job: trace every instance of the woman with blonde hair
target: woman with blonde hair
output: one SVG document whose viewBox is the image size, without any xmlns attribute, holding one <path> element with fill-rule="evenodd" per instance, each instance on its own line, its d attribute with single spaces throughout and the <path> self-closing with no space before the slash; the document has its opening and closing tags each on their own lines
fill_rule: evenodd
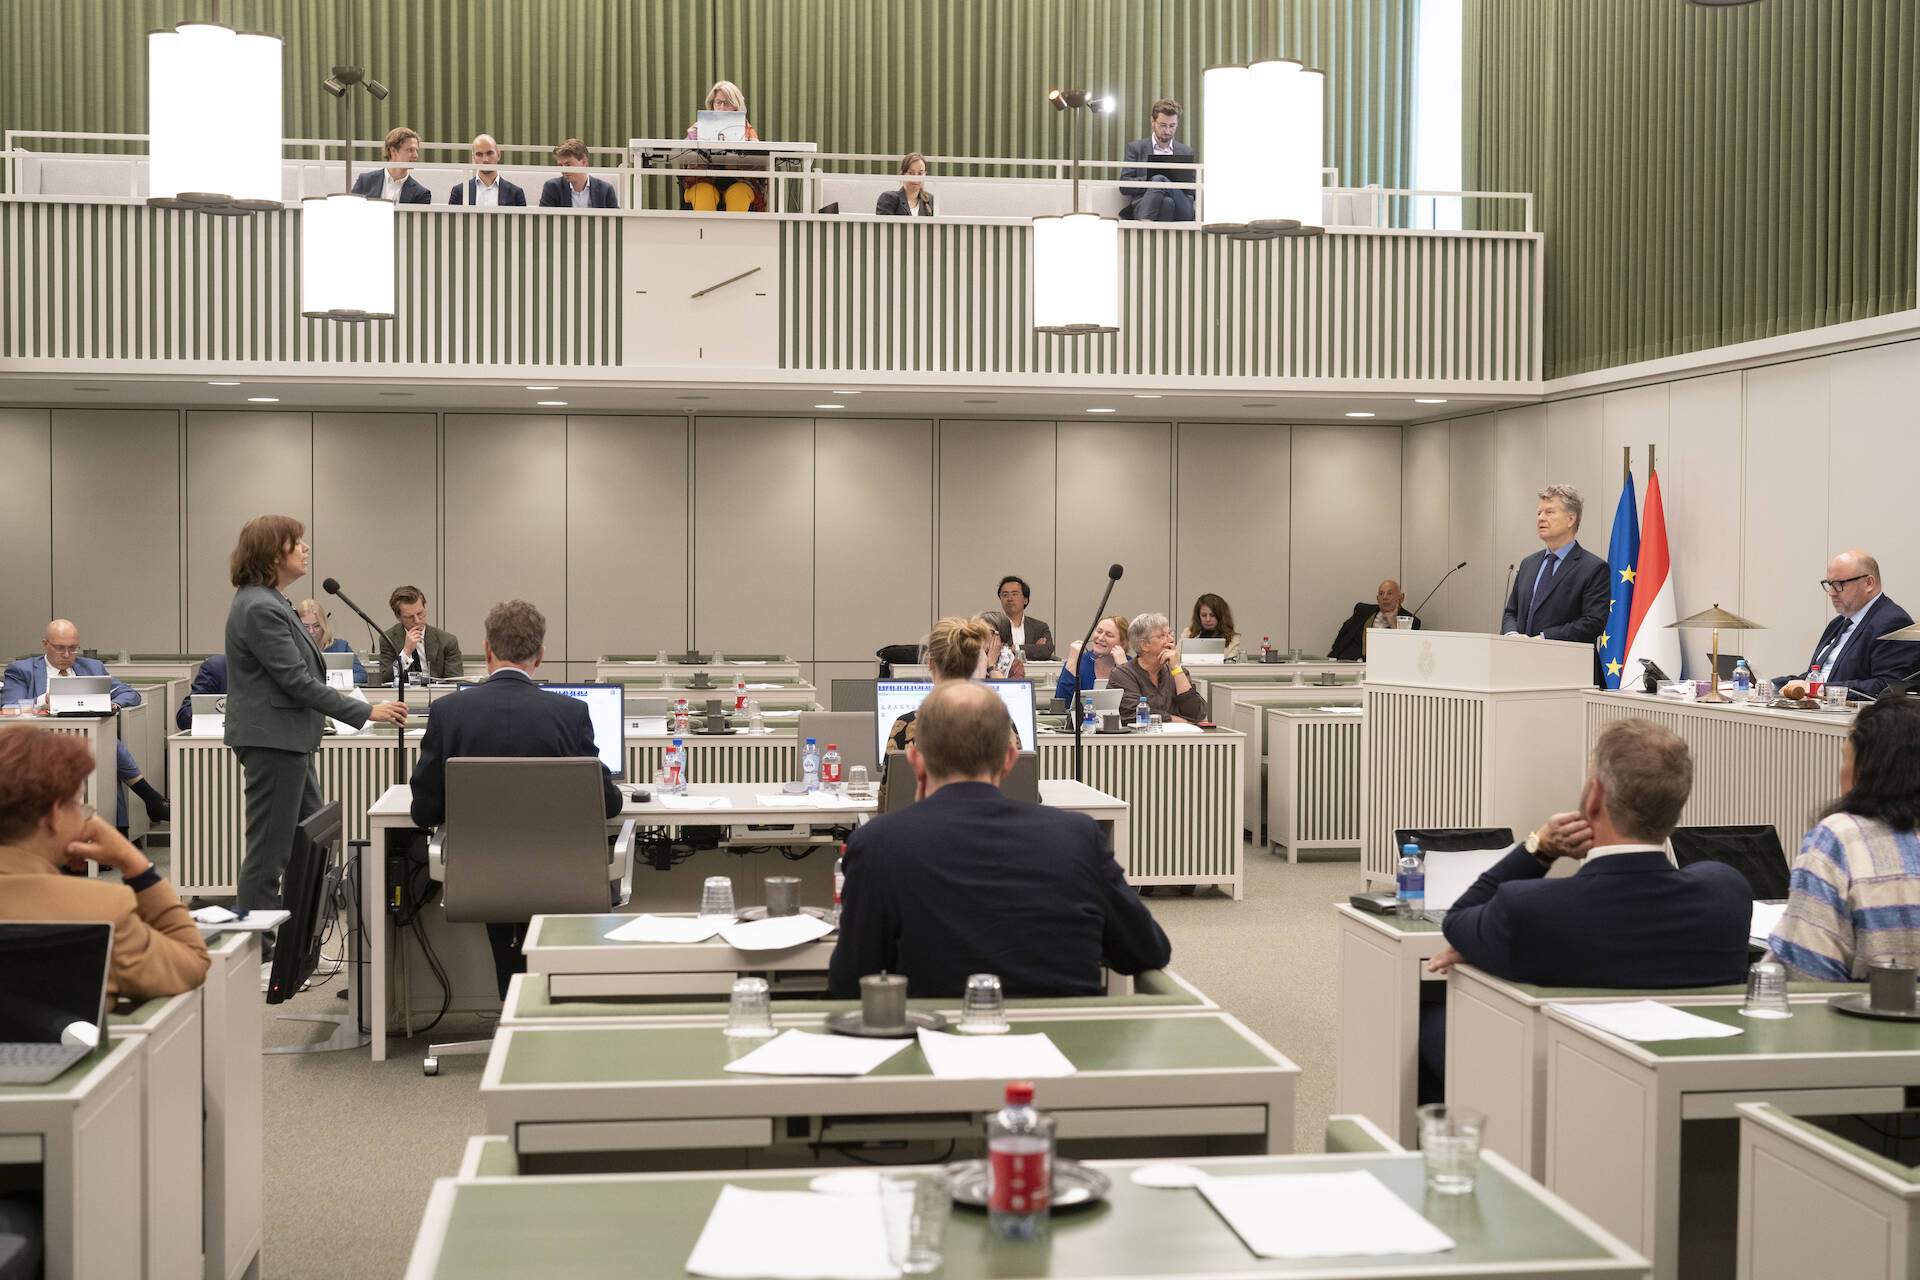
<svg viewBox="0 0 1920 1280">
<path fill-rule="evenodd" d="M 935 685 L 948 681 L 977 679 L 984 676 L 990 641 L 997 640 L 997 632 L 992 625 L 978 618 L 947 617 L 940 620 L 930 632 L 925 648 L 925 658 Z M 904 751 L 913 740 L 915 712 L 909 711 L 894 721 L 889 732 L 889 748 Z"/>
<path fill-rule="evenodd" d="M 1081 654 L 1081 642 L 1073 642 L 1063 662 L 1053 697 L 1066 703 L 1071 713 L 1081 688 L 1092 690 L 1097 680 L 1110 680 L 1114 670 L 1128 661 L 1127 638 L 1129 631 L 1129 620 L 1119 615 L 1107 615 L 1096 625 L 1086 655 Z"/>
<path fill-rule="evenodd" d="M 767 211 L 765 180 L 700 177 L 682 178 L 684 203 L 691 209 L 701 212 Z M 746 113 L 747 107 L 743 92 L 730 80 L 718 80 L 713 84 L 705 98 L 704 110 Z M 749 120 L 744 127 L 744 141 L 759 141 L 758 134 Z M 698 129 L 697 124 L 688 128 L 685 138 L 695 141 Z"/>
<path fill-rule="evenodd" d="M 344 640 L 333 636 L 328 625 L 328 614 L 316 600 L 310 598 L 300 601 L 295 607 L 296 614 L 322 653 L 353 653 L 351 646 Z M 353 663 L 354 683 L 361 686 L 366 683 L 366 671 L 356 654 Z"/>
</svg>

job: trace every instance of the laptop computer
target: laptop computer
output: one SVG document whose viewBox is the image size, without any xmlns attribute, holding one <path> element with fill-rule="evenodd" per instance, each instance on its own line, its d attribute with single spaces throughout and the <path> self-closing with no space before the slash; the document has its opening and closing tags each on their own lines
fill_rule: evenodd
<svg viewBox="0 0 1920 1280">
<path fill-rule="evenodd" d="M 695 140 L 737 142 L 746 140 L 746 113 L 734 111 L 718 111 L 702 110 L 696 113 Z"/>
<path fill-rule="evenodd" d="M 1183 662 L 1192 665 L 1208 665 L 1225 663 L 1226 640 L 1222 638 L 1190 637 L 1179 641 L 1179 653 Z"/>
<path fill-rule="evenodd" d="M 354 686 L 353 669 L 356 655 L 350 652 L 322 652 L 322 656 L 328 686 L 341 689 L 350 689 Z"/>
<path fill-rule="evenodd" d="M 47 682 L 49 709 L 53 715 L 100 715 L 112 713 L 112 678 L 108 676 L 64 676 L 50 675 Z"/>
<path fill-rule="evenodd" d="M 198 738 L 223 738 L 227 698 L 226 694 L 191 694 L 190 699 L 191 725 L 190 736 Z"/>
<path fill-rule="evenodd" d="M 106 993 L 114 927 L 109 923 L 73 922 L 0 922 L 0 1085 L 37 1085 L 52 1081 L 104 1043 L 107 1017 Z"/>
</svg>

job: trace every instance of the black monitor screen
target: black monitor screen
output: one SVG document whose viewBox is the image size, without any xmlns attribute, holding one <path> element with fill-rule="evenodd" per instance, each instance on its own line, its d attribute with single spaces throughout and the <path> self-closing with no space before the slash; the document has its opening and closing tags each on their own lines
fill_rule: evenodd
<svg viewBox="0 0 1920 1280">
<path fill-rule="evenodd" d="M 111 952 L 112 924 L 99 923 L 0 923 L 0 1043 L 95 1043 L 103 1011 L 103 996 Z"/>
<path fill-rule="evenodd" d="M 277 1004 L 291 998 L 315 970 L 326 925 L 327 877 L 342 836 L 342 806 L 337 800 L 322 807 L 296 827 L 294 846 L 283 880 L 283 897 L 290 917 L 278 929 L 266 1003 Z"/>
</svg>

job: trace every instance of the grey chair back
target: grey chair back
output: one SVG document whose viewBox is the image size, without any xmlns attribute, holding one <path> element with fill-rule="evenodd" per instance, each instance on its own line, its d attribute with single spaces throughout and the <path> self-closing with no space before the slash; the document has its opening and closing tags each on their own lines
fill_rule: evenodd
<svg viewBox="0 0 1920 1280">
<path fill-rule="evenodd" d="M 884 812 L 893 813 L 915 803 L 916 783 L 911 766 L 904 751 L 889 749 L 886 759 Z M 1003 793 L 1010 798 L 1036 804 L 1040 803 L 1038 761 L 1036 752 L 1021 750 L 1009 771 L 999 784 Z"/>
<path fill-rule="evenodd" d="M 833 678 L 830 682 L 830 705 L 833 710 L 841 712 L 861 712 L 877 713 L 877 682 L 870 678 L 861 679 Z"/>
<path fill-rule="evenodd" d="M 796 744 L 802 747 L 807 738 L 814 738 L 822 754 L 830 743 L 836 745 L 842 758 L 843 780 L 855 765 L 866 766 L 870 777 L 877 777 L 879 766 L 876 715 L 871 712 L 803 712 L 796 717 Z"/>
<path fill-rule="evenodd" d="M 557 758 L 455 757 L 446 763 L 445 881 L 442 893 L 448 920 L 459 922 L 510 923 L 539 914 L 603 913 L 610 909 L 608 838 L 600 760 L 593 757 Z"/>
</svg>

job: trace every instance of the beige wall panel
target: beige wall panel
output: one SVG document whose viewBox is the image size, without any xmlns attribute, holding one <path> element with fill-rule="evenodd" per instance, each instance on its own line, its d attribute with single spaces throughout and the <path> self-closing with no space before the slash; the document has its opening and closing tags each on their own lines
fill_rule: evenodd
<svg viewBox="0 0 1920 1280">
<path fill-rule="evenodd" d="M 809 651 L 822 660 L 871 660 L 882 644 L 911 642 L 926 632 L 932 620 L 934 529 L 933 474 L 933 423 L 929 420 L 820 420 L 814 423 L 815 504 L 813 641 Z"/>
<path fill-rule="evenodd" d="M 1648 483 L 1648 444 L 1656 448 L 1664 496 L 1670 505 L 1676 494 L 1664 493 L 1675 478 L 1671 473 L 1671 383 L 1663 383 L 1601 395 L 1602 429 L 1602 485 L 1598 492 L 1587 494 L 1589 513 L 1605 508 L 1608 531 L 1621 488 L 1621 461 L 1623 448 L 1631 447 L 1636 490 L 1643 510 Z"/>
<path fill-rule="evenodd" d="M 307 413 L 192 411 L 186 417 L 186 649 L 216 653 L 224 647 L 225 626 L 234 591 L 230 576 L 230 557 L 242 525 L 258 515 L 274 514 L 293 516 L 307 526 L 313 543 L 313 446 L 311 417 Z M 287 589 L 292 600 L 320 595 L 317 576 L 309 575 Z"/>
<path fill-rule="evenodd" d="M 687 637 L 687 476 L 689 428 L 686 418 L 590 416 L 569 416 L 566 426 L 566 586 L 564 598 L 540 607 L 565 610 L 568 654 L 577 664 L 589 663 L 607 652 L 683 651 Z"/>
<path fill-rule="evenodd" d="M 1589 515 L 1604 508 L 1607 532 L 1611 531 L 1611 512 L 1619 494 L 1620 450 L 1605 454 L 1603 438 L 1603 397 L 1593 396 L 1547 404 L 1544 463 L 1533 492 L 1550 483 L 1572 484 L 1584 495 Z M 1531 493 L 1521 497 L 1522 515 L 1530 519 L 1537 504 Z M 1643 486 L 1645 473 L 1643 448 L 1635 482 Z M 1589 523 L 1582 531 L 1583 542 L 1593 526 Z M 1535 536 L 1530 526 L 1526 534 L 1531 541 Z M 1499 568 L 1504 575 L 1506 561 Z"/>
<path fill-rule="evenodd" d="M 1210 591 L 1221 595 L 1232 608 L 1245 652 L 1257 652 L 1263 634 L 1278 648 L 1288 648 L 1290 570 L 1292 563 L 1291 427 L 1260 423 L 1182 423 L 1177 426 L 1178 485 L 1176 509 L 1174 606 L 1183 632 L 1197 595 Z M 1092 620 L 1090 613 L 1073 627 L 1076 641 Z"/>
<path fill-rule="evenodd" d="M 5 500 L 0 502 L 0 568 L 0 599 L 6 602 L 0 613 L 0 658 L 9 661 L 18 656 L 37 653 L 46 623 L 52 618 L 53 603 L 51 512 L 51 415 L 46 409 L 0 409 L 0 458 L 6 458 Z"/>
<path fill-rule="evenodd" d="M 1293 527 L 1289 643 L 1312 653 L 1325 653 L 1356 602 L 1372 599 L 1382 578 L 1401 579 L 1401 429 L 1394 427 L 1356 426 L 1297 426 L 1292 429 L 1291 502 Z M 1424 594 L 1436 578 L 1402 586 Z"/>
<path fill-rule="evenodd" d="M 1751 370 L 1745 373 L 1746 457 L 1755 460 L 1743 483 L 1746 570 L 1743 591 L 1744 615 L 1768 628 L 1743 638 L 1764 676 L 1803 670 L 1832 611 L 1817 586 L 1829 557 L 1828 487 L 1821 481 L 1829 456 L 1829 361 L 1813 360 Z"/>
<path fill-rule="evenodd" d="M 1684 617 L 1715 604 L 1742 613 L 1740 512 L 1745 468 L 1741 442 L 1741 373 L 1727 373 L 1670 383 L 1670 445 L 1661 452 L 1661 478 L 1671 553 L 1680 566 L 1675 579 L 1677 615 Z M 1712 636 L 1709 632 L 1682 631 L 1681 637 L 1687 675 L 1705 675 Z M 1722 651 L 1746 653 L 1750 637 L 1722 633 Z"/>
<path fill-rule="evenodd" d="M 1492 415 L 1494 435 L 1494 508 L 1492 512 L 1495 554 L 1479 574 L 1472 563 L 1458 575 L 1493 580 L 1499 609 L 1505 601 L 1497 595 L 1506 582 L 1506 565 L 1539 548 L 1535 518 L 1538 504 L 1536 494 L 1546 481 L 1547 417 L 1544 406 L 1527 406 Z M 1586 500 L 1586 520 L 1579 537 L 1588 548 L 1594 547 L 1592 518 L 1595 510 L 1591 490 L 1582 490 Z M 1497 617 L 1485 626 L 1490 630 L 1499 623 Z M 1457 563 L 1467 556 L 1463 553 L 1449 563 Z"/>
<path fill-rule="evenodd" d="M 415 585 L 428 595 L 430 616 L 444 618 L 439 575 L 439 464 L 436 416 L 428 413 L 320 413 L 313 415 L 313 574 L 295 590 L 329 605 L 331 631 L 362 652 L 372 651 L 376 643 L 366 627 L 342 601 L 327 599 L 319 584 L 330 575 L 381 626 L 393 622 L 386 598 L 397 585 Z"/>
<path fill-rule="evenodd" d="M 1063 464 L 1057 470 L 1055 539 L 1058 580 L 1053 614 L 1034 607 L 1033 612 L 1071 635 L 1065 645 L 1083 635 L 1106 587 L 1110 565 L 1121 563 L 1125 576 L 1115 587 L 1108 610 L 1131 617 L 1144 612 L 1165 612 L 1180 633 L 1192 602 L 1172 595 L 1172 428 L 1166 423 L 1119 423 L 1063 422 L 1058 425 L 1058 455 Z M 992 593 L 999 574 L 983 584 Z"/>
<path fill-rule="evenodd" d="M 459 638 L 464 656 L 475 658 L 483 652 L 483 619 L 492 605 L 511 598 L 527 598 L 548 618 L 547 651 L 556 657 L 567 654 L 566 617 L 566 418 L 560 415 L 453 415 L 445 417 L 445 601 L 430 602 L 428 615 Z"/>
<path fill-rule="evenodd" d="M 1506 565 L 1526 554 L 1530 547 L 1496 544 L 1495 516 L 1497 501 L 1494 466 L 1495 437 L 1494 414 L 1454 422 L 1451 433 L 1449 457 L 1449 564 L 1467 560 L 1469 566 L 1454 577 L 1459 586 L 1449 603 L 1447 629 L 1491 633 L 1499 628 Z"/>
<path fill-rule="evenodd" d="M 52 545 L 53 612 L 76 623 L 83 647 L 112 651 L 177 652 L 181 647 L 181 548 L 180 415 L 171 410 L 55 410 L 51 418 L 51 501 L 58 533 Z"/>
<path fill-rule="evenodd" d="M 1827 544 L 1832 550 L 1860 547 L 1880 560 L 1887 593 L 1911 612 L 1920 607 L 1920 519 L 1912 493 L 1912 447 L 1920 437 L 1920 342 L 1909 342 L 1831 356 L 1822 362 L 1831 367 L 1831 444 L 1827 455 L 1830 501 Z M 1776 456 L 1766 461 L 1778 466 L 1787 460 Z"/>
<path fill-rule="evenodd" d="M 1451 556 L 1449 539 L 1450 449 L 1451 423 L 1440 423 L 1405 428 L 1403 435 L 1402 460 L 1402 571 L 1411 581 L 1436 583 L 1458 559 Z M 1452 601 L 1467 571 L 1463 570 L 1437 591 L 1421 616 L 1424 627 L 1450 630 L 1457 611 Z"/>
<path fill-rule="evenodd" d="M 701 647 L 760 652 L 781 651 L 810 661 L 813 626 L 814 445 L 811 419 L 702 418 L 697 422 L 694 457 L 694 639 Z"/>
<path fill-rule="evenodd" d="M 1032 421 L 944 421 L 939 426 L 939 563 L 936 616 L 969 615 L 997 607 L 996 584 L 1004 574 L 1018 574 L 1034 587 L 1028 611 L 1051 624 L 1061 622 L 1071 631 L 1072 623 L 1062 618 L 1055 590 L 1055 500 L 1056 441 L 1054 423 Z M 1087 600 L 1088 610 L 1097 600 L 1097 594 Z M 1105 496 L 1117 503 L 1117 491 Z"/>
</svg>

